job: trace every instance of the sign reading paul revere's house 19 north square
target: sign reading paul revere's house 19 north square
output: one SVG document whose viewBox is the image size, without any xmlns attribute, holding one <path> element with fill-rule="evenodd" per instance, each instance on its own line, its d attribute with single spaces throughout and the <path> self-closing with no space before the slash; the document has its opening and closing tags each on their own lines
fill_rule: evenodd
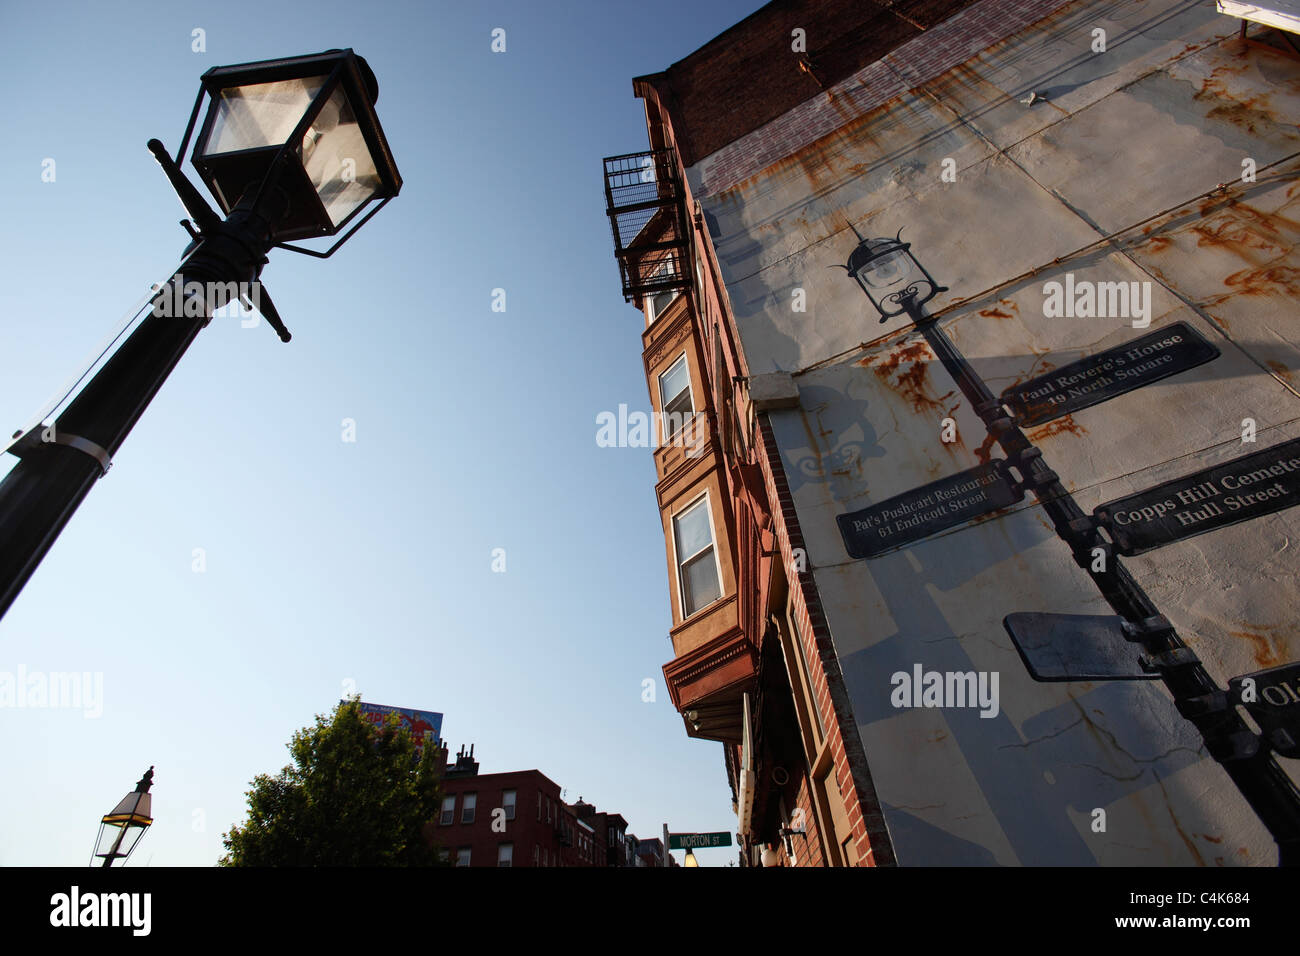
<svg viewBox="0 0 1300 956">
<path fill-rule="evenodd" d="M 1135 555 L 1189 537 L 1276 512 L 1300 504 L 1300 437 L 1169 482 L 1137 494 L 1111 501 L 1095 509 L 1095 517 L 1110 532 L 1120 555 Z"/>
<path fill-rule="evenodd" d="M 872 557 L 954 527 L 965 522 L 1016 503 L 1023 499 L 1024 493 L 1009 477 L 1004 461 L 993 461 L 919 487 L 858 511 L 836 516 L 847 551 L 854 558 Z"/>
<path fill-rule="evenodd" d="M 1019 415 L 1023 426 L 1034 426 L 1089 407 L 1218 358 L 1220 351 L 1185 322 L 1176 322 L 1120 346 L 1097 353 L 1005 390 L 1000 399 Z"/>
</svg>

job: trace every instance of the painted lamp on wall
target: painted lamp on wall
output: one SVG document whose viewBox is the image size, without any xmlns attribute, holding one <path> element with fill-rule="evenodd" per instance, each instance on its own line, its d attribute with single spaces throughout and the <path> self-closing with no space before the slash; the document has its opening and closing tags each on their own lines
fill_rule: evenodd
<svg viewBox="0 0 1300 956">
<path fill-rule="evenodd" d="M 102 867 L 111 867 L 114 861 L 119 860 L 125 863 L 152 822 L 150 789 L 154 771 L 152 765 L 137 784 L 135 790 L 127 794 L 111 812 L 102 817 L 100 829 L 94 856 L 103 860 Z"/>
<path fill-rule="evenodd" d="M 1030 665 L 1034 679 L 1071 680 L 1163 679 L 1179 712 L 1197 728 L 1208 752 L 1218 761 L 1277 841 L 1281 865 L 1300 865 L 1300 790 L 1229 703 L 1228 697 L 1120 560 L 1113 542 L 1101 537 L 1096 517 L 1085 513 L 1030 439 L 934 318 L 925 314 L 923 305 L 947 288 L 938 285 L 900 237 L 865 239 L 853 228 L 859 242 L 844 268 L 868 297 L 884 321 L 906 313 L 1005 454 L 996 465 L 1007 495 L 985 494 L 985 505 L 962 519 L 990 514 L 1031 490 L 1057 532 L 1115 613 L 1109 617 L 1010 614 L 1003 623 L 1026 662 L 1046 651 L 1054 664 L 1069 658 L 1063 672 L 1044 678 Z M 849 552 L 854 553 L 844 523 L 856 515 L 841 515 L 840 522 Z M 1081 655 L 1077 646 L 1086 640 L 1100 645 Z M 954 477 L 975 477 L 989 465 L 982 465 Z M 1045 649 L 1043 636 L 1049 632 L 1058 635 Z M 1102 674 L 1095 671 L 1097 661 L 1105 666 Z M 1144 652 L 1140 658 L 1133 648 L 1135 644 Z M 1011 469 L 1020 474 L 1013 483 Z"/>
<path fill-rule="evenodd" d="M 894 239 L 884 238 L 865 239 L 853 229 L 860 242 L 850 255 L 847 265 L 842 266 L 857 282 L 880 314 L 880 324 L 905 313 L 917 323 L 924 321 L 921 306 L 948 288 L 939 286 L 912 254 L 910 244 L 901 241 L 901 231 Z"/>
</svg>

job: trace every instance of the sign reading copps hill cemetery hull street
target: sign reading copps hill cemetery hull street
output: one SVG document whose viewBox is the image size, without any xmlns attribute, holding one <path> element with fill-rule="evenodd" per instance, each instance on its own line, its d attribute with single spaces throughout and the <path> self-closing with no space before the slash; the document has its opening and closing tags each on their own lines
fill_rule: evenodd
<svg viewBox="0 0 1300 956">
<path fill-rule="evenodd" d="M 836 516 L 847 551 L 854 558 L 872 557 L 949 529 L 965 522 L 1021 501 L 1025 493 L 1010 479 L 1004 461 L 994 461 L 919 487 L 858 511 Z"/>
<path fill-rule="evenodd" d="M 1108 530 L 1120 555 L 1134 555 L 1181 540 L 1300 504 L 1300 437 L 1166 483 L 1146 491 L 1106 503 L 1093 510 L 1098 522 Z"/>
<path fill-rule="evenodd" d="M 1219 356 L 1221 352 L 1186 323 L 1177 322 L 1114 348 L 1103 351 L 1007 389 L 1001 394 L 1001 400 L 1019 416 L 1022 426 L 1038 425 L 1102 402 L 1203 364 Z"/>
<path fill-rule="evenodd" d="M 1292 663 L 1231 679 L 1229 684 L 1234 700 L 1241 703 L 1255 719 L 1275 750 L 1283 756 L 1293 758 L 1300 757 L 1300 663 Z M 1243 693 L 1247 680 L 1254 684 L 1249 695 Z"/>
</svg>

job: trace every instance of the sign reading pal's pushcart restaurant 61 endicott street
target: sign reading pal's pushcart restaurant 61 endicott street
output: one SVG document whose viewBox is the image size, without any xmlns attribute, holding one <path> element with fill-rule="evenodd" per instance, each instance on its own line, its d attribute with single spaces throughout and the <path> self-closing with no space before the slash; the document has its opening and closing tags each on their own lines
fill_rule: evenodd
<svg viewBox="0 0 1300 956">
<path fill-rule="evenodd" d="M 1025 493 L 1009 478 L 1005 461 L 993 461 L 919 487 L 858 511 L 836 516 L 848 554 L 854 558 L 868 558 L 952 528 L 965 522 L 1021 501 Z"/>
<path fill-rule="evenodd" d="M 1016 412 L 1023 426 L 1038 425 L 1094 405 L 1203 364 L 1220 356 L 1220 351 L 1184 322 L 1177 322 L 1114 348 L 1103 351 L 1007 389 L 1002 393 L 1001 401 Z"/>
<path fill-rule="evenodd" d="M 1095 518 L 1109 531 L 1120 554 L 1130 556 L 1181 540 L 1300 504 L 1300 437 L 1157 486 L 1147 491 L 1112 501 L 1094 509 Z"/>
</svg>

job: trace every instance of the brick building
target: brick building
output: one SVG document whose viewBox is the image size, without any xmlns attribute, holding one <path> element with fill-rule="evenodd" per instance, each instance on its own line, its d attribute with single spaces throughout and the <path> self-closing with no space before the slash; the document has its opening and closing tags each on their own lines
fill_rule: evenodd
<svg viewBox="0 0 1300 956">
<path fill-rule="evenodd" d="M 1300 431 L 1300 336 L 1293 318 L 1300 287 L 1279 277 L 1298 272 L 1300 69 L 1292 38 L 1256 28 L 1253 37 L 1201 0 L 776 0 L 672 66 L 632 82 L 645 111 L 650 150 L 605 159 L 605 189 L 624 294 L 645 316 L 641 347 L 659 446 L 653 454 L 670 586 L 672 659 L 663 672 L 688 736 L 722 742 L 746 864 L 791 865 L 995 864 L 1156 865 L 1271 863 L 1300 844 L 1300 801 L 1289 736 L 1260 734 L 1233 709 L 1229 680 L 1297 659 L 1300 595 L 1268 580 L 1295 580 L 1298 486 L 1280 483 L 1238 523 L 1218 522 L 1190 542 L 1134 507 L 1116 517 L 1107 506 L 1184 480 L 1169 501 L 1201 500 L 1207 468 L 1223 465 L 1242 483 L 1284 472 Z M 1119 367 L 1131 374 L 1097 399 L 1066 394 L 1066 377 Z M 1156 374 L 1133 358 L 1173 342 L 1200 350 Z M 1061 310 L 1059 289 L 1114 292 Z M 1028 398 L 1057 389 L 1068 413 L 1029 407 Z M 1178 518 L 1182 529 L 1215 513 L 1205 507 Z"/>
<path fill-rule="evenodd" d="M 595 807 L 580 800 L 571 806 L 563 800 L 561 787 L 537 770 L 480 774 L 478 762 L 462 749 L 454 763 L 447 764 L 442 781 L 443 800 L 435 836 L 458 866 L 573 867 L 635 866 L 635 852 L 630 852 L 625 822 L 619 814 L 597 813 Z"/>
</svg>

